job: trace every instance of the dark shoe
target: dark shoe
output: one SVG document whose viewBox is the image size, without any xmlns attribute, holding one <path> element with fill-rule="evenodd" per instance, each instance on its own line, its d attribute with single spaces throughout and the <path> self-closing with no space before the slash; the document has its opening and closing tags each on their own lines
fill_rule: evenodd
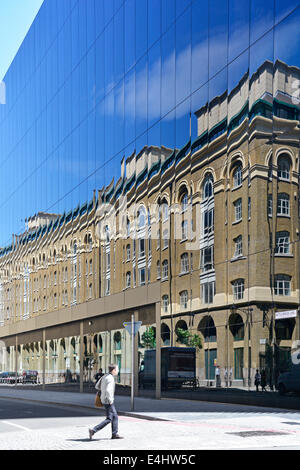
<svg viewBox="0 0 300 470">
<path fill-rule="evenodd" d="M 89 439 L 92 440 L 92 438 L 95 433 L 92 429 L 89 429 Z"/>
<path fill-rule="evenodd" d="M 111 439 L 123 439 L 125 438 L 117 434 L 114 435 L 113 434 Z"/>
</svg>

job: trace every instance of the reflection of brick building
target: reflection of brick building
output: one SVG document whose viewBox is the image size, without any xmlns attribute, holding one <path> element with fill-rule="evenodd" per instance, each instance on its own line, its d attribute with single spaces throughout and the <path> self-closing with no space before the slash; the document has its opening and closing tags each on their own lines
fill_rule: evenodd
<svg viewBox="0 0 300 470">
<path fill-rule="evenodd" d="M 6 338 L 12 351 L 6 358 L 12 369 L 15 335 L 19 333 L 19 368 L 41 369 L 40 332 L 45 326 L 54 332 L 47 337 L 49 346 L 47 360 L 48 371 L 78 371 L 79 346 L 76 325 L 81 318 L 93 324 L 84 329 L 87 358 L 94 359 L 104 368 L 110 359 L 121 363 L 121 380 L 125 381 L 130 367 L 129 340 L 118 321 L 95 321 L 104 313 L 112 318 L 122 311 L 139 310 L 144 324 L 154 324 L 153 316 L 146 309 L 161 301 L 162 337 L 164 344 L 178 345 L 176 328 L 190 329 L 201 336 L 204 345 L 197 358 L 197 373 L 203 383 L 214 378 L 214 364 L 219 362 L 223 384 L 225 368 L 232 368 L 235 384 L 247 383 L 248 374 L 253 378 L 256 368 L 268 366 L 269 346 L 275 333 L 277 362 L 281 368 L 294 340 L 299 338 L 299 317 L 294 315 L 299 303 L 299 213 L 298 198 L 299 110 L 292 100 L 292 81 L 300 78 L 300 71 L 281 62 L 265 62 L 250 79 L 246 74 L 234 90 L 216 98 L 197 112 L 199 138 L 180 150 L 154 147 L 147 147 L 121 164 L 121 177 L 118 182 L 99 191 L 90 202 L 64 215 L 39 214 L 29 219 L 26 232 L 13 240 L 12 246 L 1 250 L 1 336 Z M 292 311 L 286 318 L 280 319 L 279 311 Z"/>
</svg>

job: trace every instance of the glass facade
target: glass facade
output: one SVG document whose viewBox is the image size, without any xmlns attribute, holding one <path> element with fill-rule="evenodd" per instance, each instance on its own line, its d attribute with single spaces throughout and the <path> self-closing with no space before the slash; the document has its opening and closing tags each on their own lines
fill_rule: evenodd
<svg viewBox="0 0 300 470">
<path fill-rule="evenodd" d="M 144 214 L 139 211 L 135 226 L 130 220 L 123 221 L 128 240 L 120 249 L 106 225 L 99 264 L 78 258 L 77 245 L 59 247 L 60 253 L 72 253 L 72 262 L 56 275 L 54 286 L 69 283 L 60 293 L 54 292 L 53 309 L 77 303 L 83 289 L 87 292 L 86 299 L 99 298 L 159 281 L 164 312 L 172 320 L 162 327 L 168 344 L 174 345 L 177 320 L 200 335 L 212 323 L 216 329 L 211 346 L 203 340 L 203 379 L 213 379 L 215 358 L 220 358 L 218 339 L 224 348 L 221 370 L 233 368 L 235 380 L 247 379 L 258 364 L 255 358 L 262 354 L 258 333 L 254 332 L 257 351 L 250 337 L 249 307 L 264 300 L 270 308 L 291 310 L 298 303 L 300 284 L 297 266 L 299 255 L 295 231 L 299 226 L 299 176 L 300 2 L 295 0 L 120 0 L 45 0 L 4 79 L 6 90 L 5 104 L 0 105 L 0 260 L 48 234 L 49 240 L 56 228 L 90 211 L 97 199 L 98 207 L 112 201 L 116 208 L 121 195 L 137 201 L 142 198 L 146 206 Z M 49 297 L 40 293 L 42 281 L 47 287 L 50 280 L 31 279 L 38 267 L 18 259 L 17 278 L 22 280 L 21 290 L 14 291 L 16 313 L 22 304 L 22 320 L 49 308 Z M 158 215 L 159 225 L 153 224 L 153 214 L 147 211 L 147 200 L 170 207 L 174 201 L 182 217 L 176 242 L 172 237 L 175 211 L 167 210 Z M 10 293 L 7 289 L 8 270 L 1 264 L 0 305 L 10 319 Z M 231 331 L 239 313 L 247 334 L 243 347 Z M 42 268 L 47 262 L 39 251 L 34 261 Z M 117 347 L 115 361 L 124 364 Z M 44 223 L 33 224 L 37 214 Z M 217 313 L 226 312 L 218 324 Z M 277 256 L 270 257 L 277 243 Z M 193 237 L 199 242 L 193 249 Z M 50 255 L 55 259 L 53 245 Z M 259 218 L 264 212 L 264 222 Z"/>
<path fill-rule="evenodd" d="M 0 106 L 1 204 L 0 212 L 1 220 L 0 242 L 3 247 L 10 245 L 12 234 L 23 233 L 25 219 L 40 211 L 64 214 L 91 199 L 93 189 L 100 188 L 120 179 L 120 160 L 138 152 L 146 145 L 165 146 L 178 151 L 188 144 L 194 151 L 199 145 L 199 123 L 195 113 L 208 102 L 225 93 L 223 114 L 218 121 L 209 117 L 205 127 L 210 141 L 223 133 L 227 126 L 231 131 L 236 126 L 243 110 L 231 105 L 230 94 L 248 72 L 250 78 L 267 59 L 274 64 L 279 60 L 291 66 L 299 67 L 299 6 L 297 1 L 268 1 L 204 0 L 113 0 L 45 0 L 31 28 L 4 79 L 6 86 L 6 104 Z M 271 112 L 296 112 L 274 95 L 274 108 L 248 109 L 249 114 Z M 276 93 L 276 84 L 269 83 L 269 94 Z M 242 103 L 247 104 L 249 93 L 247 89 Z"/>
</svg>

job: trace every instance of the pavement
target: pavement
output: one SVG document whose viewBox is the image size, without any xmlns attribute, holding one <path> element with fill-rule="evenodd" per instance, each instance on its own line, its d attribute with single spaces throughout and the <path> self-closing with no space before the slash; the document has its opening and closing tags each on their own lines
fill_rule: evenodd
<svg viewBox="0 0 300 470">
<path fill-rule="evenodd" d="M 119 450 L 176 450 L 180 456 L 185 450 L 258 449 L 295 449 L 300 450 L 300 412 L 288 410 L 223 403 L 200 402 L 174 399 L 165 399 L 159 400 L 137 397 L 135 401 L 135 412 L 130 411 L 130 397 L 116 396 L 116 404 L 119 414 L 119 428 L 124 440 L 117 441 L 111 440 L 111 430 L 109 425 L 94 436 L 91 442 L 88 437 L 88 429 L 102 421 L 103 411 L 93 407 L 94 393 L 87 394 L 17 389 L 13 387 L 0 388 L 0 449 L 11 450 L 19 449 L 26 450 L 100 450 L 104 452 L 97 458 L 100 464 L 105 452 Z"/>
</svg>

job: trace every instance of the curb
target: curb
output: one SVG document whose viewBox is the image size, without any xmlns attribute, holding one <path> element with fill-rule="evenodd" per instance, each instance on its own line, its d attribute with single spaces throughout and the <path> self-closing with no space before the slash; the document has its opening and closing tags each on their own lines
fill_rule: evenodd
<svg viewBox="0 0 300 470">
<path fill-rule="evenodd" d="M 93 406 L 85 405 L 79 405 L 71 403 L 53 402 L 49 401 L 41 400 L 30 399 L 17 397 L 5 396 L 0 395 L 0 400 L 2 399 L 17 400 L 21 400 L 30 403 L 35 403 L 47 405 L 51 405 L 63 407 L 67 407 L 79 409 L 86 409 L 96 411 L 94 410 L 102 411 L 101 409 Z M 161 418 L 155 417 L 147 415 L 143 415 L 132 412 L 121 411 L 117 411 L 118 415 L 121 416 L 133 417 L 138 419 L 142 419 L 152 421 L 170 421 L 172 420 Z"/>
</svg>

